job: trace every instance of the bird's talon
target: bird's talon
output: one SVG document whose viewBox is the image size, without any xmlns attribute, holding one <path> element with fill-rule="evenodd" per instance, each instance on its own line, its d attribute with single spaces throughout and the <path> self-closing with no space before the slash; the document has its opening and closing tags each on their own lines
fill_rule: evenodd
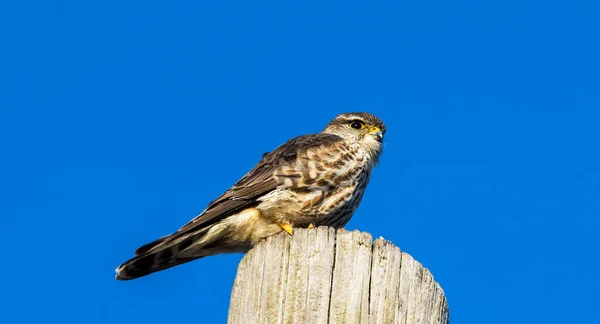
<svg viewBox="0 0 600 324">
<path fill-rule="evenodd" d="M 293 230 L 291 225 L 287 224 L 279 224 L 280 227 L 284 230 L 290 235 L 292 235 Z"/>
<path fill-rule="evenodd" d="M 307 228 L 310 229 L 314 228 L 315 227 L 313 223 L 310 223 Z"/>
</svg>

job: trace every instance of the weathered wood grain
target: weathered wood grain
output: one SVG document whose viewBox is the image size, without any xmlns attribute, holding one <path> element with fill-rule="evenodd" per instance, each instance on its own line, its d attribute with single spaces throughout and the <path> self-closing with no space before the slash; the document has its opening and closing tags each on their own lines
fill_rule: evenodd
<svg viewBox="0 0 600 324">
<path fill-rule="evenodd" d="M 449 313 L 447 301 L 442 290 L 429 271 L 411 257 L 390 242 L 380 238 L 373 242 L 370 234 L 356 231 L 336 230 L 324 226 L 314 229 L 295 229 L 291 238 L 286 232 L 269 238 L 250 250 L 240 263 L 232 292 L 228 323 L 421 323 L 449 323 Z"/>
</svg>

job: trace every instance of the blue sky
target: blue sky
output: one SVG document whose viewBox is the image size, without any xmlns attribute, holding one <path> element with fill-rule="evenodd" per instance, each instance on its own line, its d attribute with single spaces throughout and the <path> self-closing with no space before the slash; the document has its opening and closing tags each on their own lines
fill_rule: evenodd
<svg viewBox="0 0 600 324">
<path fill-rule="evenodd" d="M 448 296 L 452 323 L 589 323 L 597 320 L 598 284 L 596 276 L 600 205 L 600 63 L 600 6 L 597 1 L 453 1 L 341 3 L 307 2 L 300 5 L 249 2 L 151 1 L 16 1 L 0 4 L 0 137 L 0 226 L 4 257 L 0 271 L 2 279 L 0 322 L 127 323 L 225 322 L 230 290 L 241 255 L 213 256 L 132 282 L 115 282 L 113 268 L 131 256 L 135 247 L 179 228 L 250 169 L 263 154 L 294 136 L 318 131 L 339 112 L 367 110 L 379 116 L 388 125 L 384 153 L 361 206 L 347 227 L 389 239 L 429 268 Z"/>
</svg>

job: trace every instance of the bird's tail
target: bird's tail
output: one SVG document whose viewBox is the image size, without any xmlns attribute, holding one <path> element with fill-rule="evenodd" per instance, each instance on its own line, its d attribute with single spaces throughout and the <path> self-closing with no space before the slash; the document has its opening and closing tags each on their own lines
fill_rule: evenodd
<svg viewBox="0 0 600 324">
<path fill-rule="evenodd" d="M 161 271 L 211 254 L 210 250 L 204 250 L 206 242 L 206 229 L 177 237 L 173 235 L 164 237 L 142 246 L 135 251 L 136 256 L 120 265 L 116 270 L 117 274 L 115 279 L 122 280 L 130 280 L 145 276 L 155 272 Z"/>
<path fill-rule="evenodd" d="M 229 227 L 214 224 L 208 225 L 191 222 L 176 232 L 139 247 L 135 252 L 136 256 L 120 265 L 116 270 L 117 274 L 115 279 L 122 280 L 129 280 L 141 277 L 206 256 L 223 253 L 240 252 L 247 246 L 242 244 L 240 248 L 237 245 L 223 244 L 223 239 L 228 236 L 229 231 Z M 194 225 L 188 227 L 189 224 Z"/>
<path fill-rule="evenodd" d="M 116 270 L 117 274 L 115 279 L 122 280 L 129 280 L 134 279 L 148 275 L 152 273 L 164 270 L 174 266 L 179 265 L 199 258 L 203 256 L 194 256 L 180 257 L 179 254 L 181 242 L 178 244 L 170 244 L 136 256 L 120 265 Z"/>
<path fill-rule="evenodd" d="M 145 255 L 137 256 L 127 261 L 116 269 L 117 274 L 115 279 L 122 280 L 130 280 L 142 277 L 150 274 L 156 272 L 200 258 L 200 257 L 175 258 L 161 259 L 157 253 L 153 253 Z"/>
</svg>

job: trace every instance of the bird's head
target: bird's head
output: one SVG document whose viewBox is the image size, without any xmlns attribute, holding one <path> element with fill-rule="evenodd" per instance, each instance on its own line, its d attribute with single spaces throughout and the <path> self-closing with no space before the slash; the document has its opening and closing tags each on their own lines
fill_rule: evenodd
<svg viewBox="0 0 600 324">
<path fill-rule="evenodd" d="M 358 112 L 356 113 L 347 113 L 341 114 L 334 118 L 325 128 L 323 132 L 337 135 L 348 141 L 358 142 L 365 147 L 378 155 L 381 151 L 382 147 L 382 142 L 386 127 L 382 121 L 377 117 L 369 113 L 363 112 Z"/>
</svg>

